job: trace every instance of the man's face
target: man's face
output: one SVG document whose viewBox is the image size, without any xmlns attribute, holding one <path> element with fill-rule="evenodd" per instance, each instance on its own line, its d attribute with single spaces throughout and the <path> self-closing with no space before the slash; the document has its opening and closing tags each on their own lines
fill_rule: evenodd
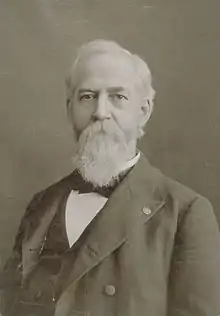
<svg viewBox="0 0 220 316">
<path fill-rule="evenodd" d="M 103 185 L 107 185 L 111 179 L 117 175 L 118 171 L 125 161 L 134 156 L 136 145 L 138 124 L 142 114 L 143 98 L 143 94 L 137 83 L 138 82 L 137 75 L 129 57 L 121 53 L 116 55 L 105 54 L 101 54 L 93 56 L 78 65 L 75 75 L 76 81 L 75 90 L 68 109 L 78 141 L 78 157 L 79 163 L 78 167 L 82 169 L 83 176 L 91 181 L 97 182 L 97 172 L 103 174 L 102 179 L 96 184 Z"/>
</svg>

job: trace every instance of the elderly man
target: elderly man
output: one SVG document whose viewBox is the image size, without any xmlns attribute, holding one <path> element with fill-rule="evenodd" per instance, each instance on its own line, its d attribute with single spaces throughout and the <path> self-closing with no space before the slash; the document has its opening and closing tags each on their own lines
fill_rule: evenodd
<svg viewBox="0 0 220 316">
<path fill-rule="evenodd" d="M 220 235 L 216 219 L 210 203 L 200 195 L 163 175 L 160 171 L 151 166 L 141 152 L 137 150 L 137 141 L 143 134 L 143 128 L 150 118 L 153 108 L 154 91 L 151 84 L 151 74 L 145 62 L 139 57 L 130 53 L 114 42 L 102 40 L 95 40 L 82 46 L 66 81 L 68 115 L 73 127 L 74 141 L 78 145 L 74 159 L 74 172 L 33 197 L 22 220 L 12 254 L 5 267 L 2 279 L 2 310 L 3 316 L 71 316 L 117 316 L 220 316 Z"/>
</svg>

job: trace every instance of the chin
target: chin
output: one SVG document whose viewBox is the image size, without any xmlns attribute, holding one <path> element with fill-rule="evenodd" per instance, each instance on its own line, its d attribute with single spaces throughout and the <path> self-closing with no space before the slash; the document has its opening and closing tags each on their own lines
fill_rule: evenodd
<svg viewBox="0 0 220 316">
<path fill-rule="evenodd" d="M 76 160 L 76 168 L 78 169 L 85 181 L 89 181 L 95 186 L 111 186 L 118 178 L 121 169 L 128 158 L 128 149 L 124 140 L 120 142 L 115 141 L 115 138 L 110 136 L 106 134 L 98 134 L 90 140 L 81 139 L 79 143 L 78 156 Z"/>
<path fill-rule="evenodd" d="M 76 168 L 78 169 L 85 181 L 91 182 L 95 186 L 110 186 L 117 180 L 121 170 L 126 162 L 129 158 L 130 150 L 130 146 L 128 146 L 124 133 L 111 121 L 104 124 L 97 122 L 87 127 L 80 135 L 77 144 L 77 153 L 74 159 Z"/>
<path fill-rule="evenodd" d="M 81 174 L 85 181 L 91 182 L 94 186 L 95 187 L 112 186 L 118 179 L 118 174 L 114 176 L 112 174 L 110 170 L 108 171 L 110 172 L 106 173 L 106 169 L 102 169 L 102 166 L 98 165 L 94 167 L 92 166 L 87 166 L 87 168 L 80 168 L 79 170 Z"/>
</svg>

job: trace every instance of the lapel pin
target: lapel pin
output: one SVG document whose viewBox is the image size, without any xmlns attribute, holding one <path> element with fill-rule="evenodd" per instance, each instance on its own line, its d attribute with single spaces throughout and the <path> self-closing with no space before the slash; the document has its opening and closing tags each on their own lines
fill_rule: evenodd
<svg viewBox="0 0 220 316">
<path fill-rule="evenodd" d="M 152 212 L 150 208 L 148 207 L 144 207 L 143 210 L 142 210 L 145 215 L 150 215 Z"/>
</svg>

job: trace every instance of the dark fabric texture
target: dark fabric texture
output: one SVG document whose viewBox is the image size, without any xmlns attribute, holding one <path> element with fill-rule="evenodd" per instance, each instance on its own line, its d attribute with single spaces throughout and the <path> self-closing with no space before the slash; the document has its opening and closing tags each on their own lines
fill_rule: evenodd
<svg viewBox="0 0 220 316">
<path fill-rule="evenodd" d="M 72 315 L 107 316 L 207 316 L 220 314 L 220 237 L 218 225 L 211 205 L 206 199 L 182 185 L 166 177 L 158 170 L 150 165 L 142 154 L 139 162 L 121 181 L 111 193 L 107 202 L 103 208 L 88 226 L 74 246 L 68 250 L 66 236 L 63 227 L 63 216 L 67 199 L 71 190 L 79 190 L 80 184 L 75 171 L 70 175 L 36 195 L 29 205 L 20 225 L 13 251 L 1 276 L 1 309 L 3 316 L 68 316 Z"/>
</svg>

